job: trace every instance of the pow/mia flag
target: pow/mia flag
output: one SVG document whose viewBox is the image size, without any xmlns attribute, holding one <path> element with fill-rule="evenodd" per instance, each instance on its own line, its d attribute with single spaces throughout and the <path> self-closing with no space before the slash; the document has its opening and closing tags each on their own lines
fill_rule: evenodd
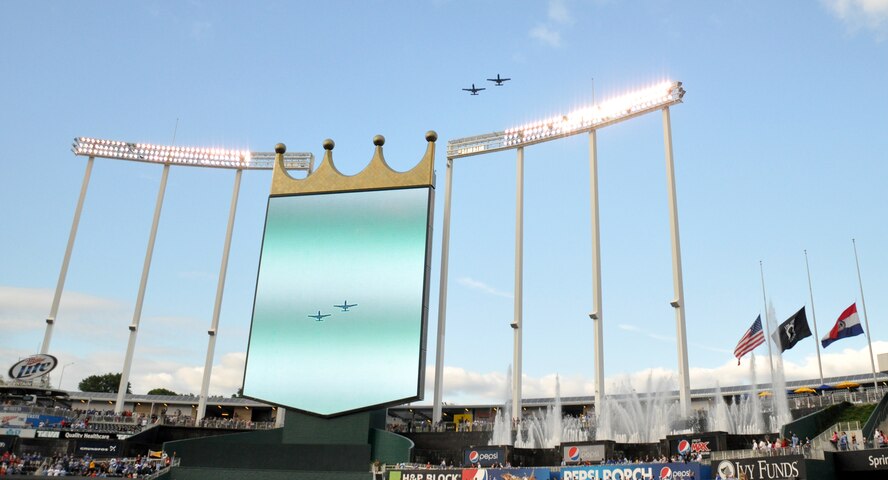
<svg viewBox="0 0 888 480">
<path fill-rule="evenodd" d="M 772 337 L 779 347 L 781 353 L 795 346 L 798 341 L 812 335 L 806 318 L 805 307 L 804 307 L 782 323 L 772 335 Z"/>
</svg>

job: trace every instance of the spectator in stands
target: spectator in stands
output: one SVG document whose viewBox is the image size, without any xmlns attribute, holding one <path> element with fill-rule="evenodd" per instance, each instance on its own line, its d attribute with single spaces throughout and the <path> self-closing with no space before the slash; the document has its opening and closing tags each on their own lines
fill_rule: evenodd
<svg viewBox="0 0 888 480">
<path fill-rule="evenodd" d="M 843 431 L 840 436 L 839 439 L 839 450 L 842 451 L 847 451 L 848 449 L 848 438 L 847 433 Z"/>
</svg>

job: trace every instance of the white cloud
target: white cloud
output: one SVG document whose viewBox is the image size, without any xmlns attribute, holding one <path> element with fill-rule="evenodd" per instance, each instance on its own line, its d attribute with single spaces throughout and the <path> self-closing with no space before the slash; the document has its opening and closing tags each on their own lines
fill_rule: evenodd
<svg viewBox="0 0 888 480">
<path fill-rule="evenodd" d="M 548 18 L 554 22 L 562 24 L 573 24 L 573 19 L 564 0 L 550 0 L 548 7 Z"/>
<path fill-rule="evenodd" d="M 444 367 L 444 402 L 459 404 L 500 404 L 506 401 L 510 381 L 505 372 L 476 372 L 456 367 Z M 677 371 L 659 367 L 610 376 L 605 379 L 605 391 L 610 392 L 627 392 L 633 390 L 641 392 L 677 389 Z M 712 368 L 690 368 L 690 388 L 713 388 L 717 384 L 723 387 L 751 384 L 753 375 L 750 356 L 745 356 L 740 367 L 733 359 Z M 869 373 L 871 369 L 867 346 L 852 348 L 821 354 L 825 377 L 838 377 Z M 561 396 L 592 396 L 594 391 L 594 371 L 589 373 L 564 375 L 560 377 Z M 555 396 L 555 374 L 551 373 L 540 377 L 522 376 L 523 398 L 543 398 Z M 815 381 L 819 377 L 816 356 L 812 354 L 799 363 L 783 362 L 786 381 L 811 379 Z M 766 356 L 757 356 L 754 372 L 757 384 L 770 383 L 770 367 Z M 425 404 L 431 404 L 433 396 L 434 366 L 429 365 L 426 372 Z M 888 342 L 873 342 L 874 351 L 888 351 Z"/>
<path fill-rule="evenodd" d="M 128 332 L 120 319 L 127 320 L 132 316 L 132 305 L 115 300 L 65 290 L 60 305 L 59 320 L 56 325 L 50 352 L 59 359 L 60 365 L 52 375 L 52 383 L 57 386 L 61 380 L 65 389 L 76 389 L 78 382 L 87 376 L 121 371 Z M 136 349 L 130 380 L 135 393 L 144 393 L 153 388 L 162 387 L 185 393 L 199 393 L 203 371 L 203 361 L 196 365 L 182 358 L 194 352 L 184 352 L 164 342 L 158 342 L 157 335 L 165 336 L 169 332 L 183 333 L 201 329 L 204 323 L 185 316 L 153 316 L 143 319 L 143 324 L 154 327 L 156 331 L 144 332 L 140 335 L 142 342 Z M 51 290 L 0 286 L 0 329 L 6 332 L 5 342 L 0 343 L 0 365 L 11 365 L 19 359 L 34 353 L 40 346 L 46 324 L 43 320 L 50 310 L 53 294 Z M 210 388 L 210 394 L 227 395 L 235 393 L 241 384 L 244 368 L 245 352 L 233 352 L 216 356 Z M 204 358 L 197 346 L 197 358 Z"/>
<path fill-rule="evenodd" d="M 561 37 L 559 32 L 552 29 L 546 25 L 538 25 L 530 30 L 530 36 L 535 39 L 539 40 L 545 44 L 554 47 L 559 47 L 561 44 Z"/>
<path fill-rule="evenodd" d="M 166 388 L 182 394 L 199 394 L 203 375 L 203 365 L 197 365 L 171 360 L 175 356 L 160 354 L 150 348 L 138 349 L 129 380 L 134 393 L 143 394 L 154 388 Z M 117 351 L 111 352 L 96 352 L 80 355 L 72 354 L 64 356 L 65 360 L 74 363 L 67 367 L 61 379 L 61 372 L 53 372 L 52 381 L 55 386 L 62 380 L 64 389 L 75 390 L 79 381 L 91 375 L 120 372 L 123 354 Z M 235 393 L 241 387 L 246 356 L 245 352 L 233 352 L 216 357 L 210 383 L 209 394 L 228 396 Z"/>
<path fill-rule="evenodd" d="M 42 329 L 46 326 L 43 320 L 50 310 L 54 292 L 48 289 L 38 289 L 0 286 L 0 328 L 9 331 L 19 331 L 31 329 Z M 68 316 L 75 319 L 103 317 L 119 312 L 125 307 L 122 303 L 114 300 L 69 291 L 63 293 L 60 305 Z"/>
<path fill-rule="evenodd" d="M 459 284 L 491 295 L 509 298 L 514 298 L 511 293 L 502 291 L 490 286 L 484 282 L 473 279 L 469 277 L 462 277 L 457 280 Z"/>
<path fill-rule="evenodd" d="M 450 403 L 470 403 L 495 404 L 504 403 L 510 389 L 511 379 L 506 372 L 488 372 L 484 373 L 469 371 L 463 368 L 444 366 L 444 401 Z M 552 373 L 539 378 L 526 375 L 522 375 L 522 389 L 524 398 L 550 397 L 554 396 L 556 385 L 556 374 Z M 592 395 L 593 391 L 592 380 L 579 375 L 560 376 L 561 395 L 565 396 Z M 434 371 L 434 366 L 430 365 L 426 369 L 425 397 L 430 404 L 433 397 Z"/>
<path fill-rule="evenodd" d="M 536 25 L 529 32 L 530 37 L 539 41 L 551 47 L 560 47 L 562 43 L 561 32 L 558 26 L 568 26 L 573 24 L 574 20 L 567 6 L 566 0 L 549 0 L 547 8 L 547 22 Z"/>
<path fill-rule="evenodd" d="M 184 364 L 180 362 L 164 360 L 154 360 L 150 359 L 134 364 L 131 379 L 133 393 L 144 393 L 154 388 L 166 388 L 179 393 L 199 395 L 203 378 L 203 365 Z M 209 394 L 228 396 L 235 393 L 242 384 L 246 356 L 245 352 L 231 352 L 216 358 L 212 371 L 210 382 Z"/>
<path fill-rule="evenodd" d="M 863 28 L 873 31 L 879 40 L 884 40 L 888 35 L 888 0 L 822 0 L 828 10 L 852 30 L 857 30 Z"/>
</svg>

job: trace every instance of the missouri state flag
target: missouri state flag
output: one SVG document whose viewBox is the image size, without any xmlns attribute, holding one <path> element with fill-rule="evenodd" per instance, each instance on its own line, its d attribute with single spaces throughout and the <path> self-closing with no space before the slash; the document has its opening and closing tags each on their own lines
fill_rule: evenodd
<svg viewBox="0 0 888 480">
<path fill-rule="evenodd" d="M 834 326 L 827 335 L 822 338 L 821 343 L 824 348 L 839 339 L 856 336 L 864 333 L 856 308 L 856 303 L 854 303 L 843 312 L 839 317 Z"/>
</svg>

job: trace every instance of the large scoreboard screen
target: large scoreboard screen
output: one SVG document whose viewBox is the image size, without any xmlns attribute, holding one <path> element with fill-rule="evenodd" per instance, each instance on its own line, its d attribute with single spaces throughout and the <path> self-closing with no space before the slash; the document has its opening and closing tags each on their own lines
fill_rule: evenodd
<svg viewBox="0 0 888 480">
<path fill-rule="evenodd" d="M 269 199 L 255 298 L 244 381 L 244 395 L 263 401 L 324 416 L 328 416 L 415 400 L 422 396 L 428 302 L 428 280 L 430 259 L 432 187 L 278 196 Z"/>
</svg>

